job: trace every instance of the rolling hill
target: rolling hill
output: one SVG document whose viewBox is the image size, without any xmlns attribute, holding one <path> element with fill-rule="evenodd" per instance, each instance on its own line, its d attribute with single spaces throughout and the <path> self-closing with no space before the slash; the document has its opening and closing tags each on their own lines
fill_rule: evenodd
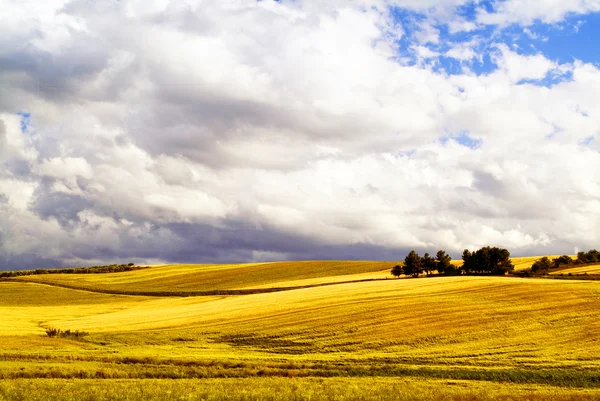
<svg viewBox="0 0 600 401">
<path fill-rule="evenodd" d="M 279 288 L 283 289 L 353 281 L 363 281 L 390 278 L 390 268 L 401 262 L 385 261 L 291 261 L 242 264 L 183 265 L 179 264 L 155 266 L 145 269 L 126 272 L 99 274 L 49 274 L 17 277 L 20 281 L 55 285 L 69 288 L 117 294 L 150 295 L 209 295 L 214 292 L 229 292 L 233 295 L 237 292 L 251 292 L 255 289 Z M 528 269 L 538 257 L 512 258 L 516 270 Z M 456 265 L 461 265 L 462 261 L 452 261 Z"/>
<path fill-rule="evenodd" d="M 308 378 L 314 377 L 371 378 L 391 377 L 427 381 L 433 394 L 444 394 L 432 389 L 454 380 L 473 390 L 474 383 L 503 383 L 510 386 L 529 385 L 532 392 L 562 392 L 566 399 L 581 399 L 581 388 L 596 398 L 600 384 L 600 322 L 596 316 L 600 306 L 600 282 L 468 276 L 415 279 L 390 279 L 388 262 L 333 262 L 288 262 L 239 265 L 169 265 L 128 272 L 92 275 L 51 275 L 29 276 L 0 282 L 0 376 L 16 386 L 23 379 L 52 380 L 62 378 L 88 380 L 177 378 L 182 379 L 244 377 L 260 389 L 265 383 L 260 376 Z M 155 291 L 192 291 L 215 289 L 258 289 L 267 285 L 288 289 L 284 291 L 254 294 L 180 297 L 126 295 L 98 293 L 98 289 L 118 292 Z M 51 327 L 88 333 L 82 337 L 47 337 L 44 331 Z M 55 284 L 79 287 L 75 289 L 59 287 Z M 328 284 L 304 289 L 300 286 Z"/>
</svg>

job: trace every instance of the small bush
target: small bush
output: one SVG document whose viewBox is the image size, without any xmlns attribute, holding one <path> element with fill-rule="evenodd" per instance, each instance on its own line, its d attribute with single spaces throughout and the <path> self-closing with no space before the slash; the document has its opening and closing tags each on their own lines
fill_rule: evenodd
<svg viewBox="0 0 600 401">
<path fill-rule="evenodd" d="M 51 328 L 46 329 L 46 333 L 48 337 L 56 337 L 61 332 L 60 329 L 58 329 L 50 327 Z"/>
<path fill-rule="evenodd" d="M 46 332 L 47 336 L 52 338 L 56 337 L 65 338 L 81 338 L 88 335 L 90 334 L 87 332 L 77 330 L 73 331 L 69 329 L 68 329 L 64 331 L 60 329 L 51 327 L 50 327 L 45 330 L 47 331 Z"/>
</svg>

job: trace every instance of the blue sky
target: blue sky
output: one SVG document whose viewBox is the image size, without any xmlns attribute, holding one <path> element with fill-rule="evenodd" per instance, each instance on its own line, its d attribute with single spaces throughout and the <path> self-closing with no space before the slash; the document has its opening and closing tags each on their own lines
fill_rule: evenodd
<svg viewBox="0 0 600 401">
<path fill-rule="evenodd" d="M 21 111 L 16 114 L 21 117 L 20 118 L 20 124 L 21 132 L 24 134 L 28 132 L 31 122 L 31 114 L 26 112 Z"/>
<path fill-rule="evenodd" d="M 494 1 L 484 1 L 479 4 L 471 2 L 456 9 L 456 14 L 471 22 L 476 23 L 477 27 L 470 31 L 451 32 L 446 21 L 435 20 L 427 13 L 395 7 L 390 10 L 395 22 L 403 27 L 406 34 L 398 41 L 399 51 L 402 56 L 408 56 L 413 64 L 418 62 L 418 57 L 415 53 L 414 46 L 421 44 L 434 52 L 441 53 L 440 57 L 433 57 L 425 61 L 436 70 L 451 74 L 462 74 L 465 62 L 443 55 L 455 45 L 475 42 L 474 48 L 483 58 L 470 60 L 466 64 L 475 74 L 487 74 L 494 71 L 497 67 L 491 60 L 490 55 L 499 44 L 504 44 L 514 51 L 525 55 L 542 54 L 549 59 L 560 64 L 571 63 L 575 60 L 596 64 L 600 64 L 600 51 L 598 51 L 600 35 L 600 13 L 578 14 L 569 13 L 559 23 L 545 23 L 538 19 L 529 25 L 514 23 L 505 26 L 477 24 L 476 11 L 482 7 L 494 11 Z M 419 23 L 428 23 L 439 32 L 439 43 L 420 43 L 415 38 L 422 28 Z M 543 84 L 552 84 L 551 80 Z"/>
</svg>

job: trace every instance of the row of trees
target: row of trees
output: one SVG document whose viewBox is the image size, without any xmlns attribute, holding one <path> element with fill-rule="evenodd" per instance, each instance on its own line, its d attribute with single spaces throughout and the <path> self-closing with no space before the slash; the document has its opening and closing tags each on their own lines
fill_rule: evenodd
<svg viewBox="0 0 600 401">
<path fill-rule="evenodd" d="M 391 274 L 399 278 L 402 275 L 417 277 L 425 272 L 428 276 L 436 271 L 440 275 L 477 274 L 505 274 L 515 268 L 510 260 L 510 254 L 508 250 L 501 248 L 487 246 L 473 252 L 465 249 L 462 255 L 463 263 L 459 268 L 451 263 L 452 259 L 445 251 L 441 250 L 437 252 L 435 257 L 431 257 L 429 253 L 425 253 L 423 257 L 413 250 L 406 256 L 403 266 L 397 265 L 392 268 Z"/>
<path fill-rule="evenodd" d="M 428 276 L 436 271 L 440 274 L 456 274 L 456 267 L 451 264 L 451 258 L 444 250 L 439 250 L 434 258 L 429 255 L 429 253 L 425 253 L 423 257 L 420 257 L 413 249 L 406 257 L 404 261 L 404 266 L 398 265 L 394 266 L 391 271 L 391 274 L 397 277 L 404 275 L 416 277 L 425 272 Z"/>
<path fill-rule="evenodd" d="M 531 269 L 533 273 L 537 273 L 541 271 L 547 271 L 553 268 L 558 268 L 564 265 L 568 266 L 573 265 L 581 265 L 593 263 L 600 263 L 600 252 L 594 249 L 587 252 L 578 252 L 575 260 L 566 254 L 551 260 L 545 256 L 539 259 L 533 263 Z"/>
<path fill-rule="evenodd" d="M 586 252 L 579 252 L 577 253 L 577 257 L 574 263 L 575 264 L 583 264 L 596 263 L 600 262 L 600 252 L 595 249 L 593 249 Z"/>
<path fill-rule="evenodd" d="M 470 274 L 474 273 L 479 274 L 486 274 L 503 275 L 515 269 L 510 258 L 510 253 L 507 249 L 495 247 L 486 246 L 474 252 L 465 249 L 462 254 L 463 264 L 461 268 L 466 274 Z"/>
<path fill-rule="evenodd" d="M 75 268 L 53 269 L 22 270 L 20 271 L 9 271 L 0 273 L 0 278 L 4 278 L 24 276 L 48 274 L 94 274 L 111 273 L 129 271 L 137 270 L 146 268 L 149 266 L 135 266 L 133 262 L 126 264 L 116 264 L 101 266 L 81 267 Z"/>
</svg>

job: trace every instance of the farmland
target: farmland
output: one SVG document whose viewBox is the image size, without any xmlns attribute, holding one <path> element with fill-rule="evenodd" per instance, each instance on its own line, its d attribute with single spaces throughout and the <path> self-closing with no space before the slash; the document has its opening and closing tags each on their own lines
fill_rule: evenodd
<svg viewBox="0 0 600 401">
<path fill-rule="evenodd" d="M 236 265 L 166 265 L 136 271 L 105 274 L 25 276 L 0 282 L 0 379 L 0 399 L 19 399 L 25 389 L 58 399 L 250 399 L 600 399 L 600 322 L 596 316 L 600 306 L 600 281 L 589 281 L 465 276 L 416 279 L 392 279 L 388 272 L 394 262 L 289 262 Z M 166 292 L 193 295 L 197 291 L 282 288 L 277 292 L 250 292 L 243 295 L 159 296 Z M 48 337 L 45 332 L 50 327 L 89 333 L 83 337 Z M 146 291 L 153 296 L 126 294 Z"/>
<path fill-rule="evenodd" d="M 269 286 L 284 282 L 292 286 L 351 280 L 353 275 L 362 275 L 353 279 L 383 278 L 389 275 L 389 269 L 393 262 L 345 261 L 301 261 L 294 262 L 260 263 L 225 265 L 170 265 L 158 266 L 140 271 L 91 275 L 45 275 L 20 277 L 21 280 L 60 285 L 89 290 L 137 294 L 141 292 L 190 294 L 221 290 L 235 290 Z M 306 283 L 300 283 L 302 280 L 311 280 Z"/>
<path fill-rule="evenodd" d="M 126 272 L 103 274 L 79 274 L 35 275 L 18 277 L 19 281 L 57 285 L 69 288 L 108 293 L 140 295 L 211 295 L 206 293 L 218 291 L 245 291 L 253 289 L 300 287 L 354 281 L 383 279 L 390 278 L 390 268 L 397 262 L 367 261 L 297 261 L 295 262 L 280 262 L 221 265 L 162 265 L 148 269 Z M 512 258 L 516 270 L 524 270 L 530 268 L 536 257 Z M 462 261 L 453 261 L 458 267 Z"/>
<path fill-rule="evenodd" d="M 593 265 L 575 266 L 571 266 L 566 268 L 558 269 L 549 273 L 552 275 L 568 274 L 579 275 L 585 274 L 594 275 L 600 275 L 600 264 L 591 264 Z"/>
</svg>

